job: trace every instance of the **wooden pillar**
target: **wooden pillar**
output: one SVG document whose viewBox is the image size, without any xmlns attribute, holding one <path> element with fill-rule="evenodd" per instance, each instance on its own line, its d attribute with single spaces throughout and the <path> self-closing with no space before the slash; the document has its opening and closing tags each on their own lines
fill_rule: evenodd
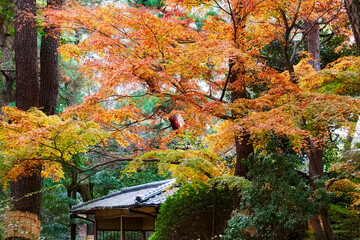
<svg viewBox="0 0 360 240">
<path fill-rule="evenodd" d="M 146 231 L 142 230 L 141 233 L 141 240 L 146 240 Z"/>
<path fill-rule="evenodd" d="M 95 217 L 94 221 L 93 225 L 94 223 L 94 240 L 97 240 L 98 239 L 97 232 L 97 222 Z"/>
<path fill-rule="evenodd" d="M 124 224 L 123 220 L 123 216 L 121 216 L 120 219 L 120 226 L 121 236 L 121 240 L 125 240 Z"/>
</svg>

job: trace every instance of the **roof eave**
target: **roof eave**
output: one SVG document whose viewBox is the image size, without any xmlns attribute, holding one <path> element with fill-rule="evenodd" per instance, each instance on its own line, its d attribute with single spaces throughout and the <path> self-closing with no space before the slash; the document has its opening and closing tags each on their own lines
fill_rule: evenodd
<svg viewBox="0 0 360 240">
<path fill-rule="evenodd" d="M 78 209 L 71 209 L 70 212 L 72 214 L 95 214 L 96 211 L 107 210 L 126 210 L 131 208 L 150 207 L 159 207 L 162 205 L 160 204 L 145 204 L 139 203 L 141 204 L 135 204 L 124 206 L 103 207 L 95 207 L 95 208 L 76 210 Z"/>
</svg>

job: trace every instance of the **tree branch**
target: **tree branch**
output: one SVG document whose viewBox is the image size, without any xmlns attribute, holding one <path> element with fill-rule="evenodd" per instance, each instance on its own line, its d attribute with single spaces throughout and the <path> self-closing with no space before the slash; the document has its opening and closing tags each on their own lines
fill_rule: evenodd
<svg viewBox="0 0 360 240">
<path fill-rule="evenodd" d="M 222 93 L 222 94 L 219 100 L 222 101 L 225 95 L 226 89 L 227 91 L 227 86 L 230 80 L 231 74 L 231 70 L 234 65 L 232 62 L 230 65 L 229 63 L 229 68 L 227 76 L 224 87 Z"/>
</svg>

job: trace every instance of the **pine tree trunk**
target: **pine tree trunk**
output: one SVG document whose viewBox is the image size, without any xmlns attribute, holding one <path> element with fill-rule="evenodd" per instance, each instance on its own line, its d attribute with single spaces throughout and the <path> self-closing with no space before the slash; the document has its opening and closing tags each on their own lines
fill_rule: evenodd
<svg viewBox="0 0 360 240">
<path fill-rule="evenodd" d="M 38 80 L 37 43 L 37 32 L 35 19 L 36 9 L 36 4 L 35 0 L 15 0 L 15 40 L 14 44 L 15 52 L 16 74 L 16 83 L 17 87 L 16 92 L 16 106 L 22 110 L 28 110 L 29 108 L 38 106 L 38 95 L 39 91 Z M 40 210 L 40 201 L 41 197 L 40 193 L 41 187 L 41 183 L 40 168 L 29 169 L 32 175 L 23 177 L 14 182 L 11 183 L 11 191 L 13 210 L 33 213 L 39 216 Z"/>
<path fill-rule="evenodd" d="M 11 182 L 11 191 L 12 203 L 14 210 L 18 211 L 27 212 L 33 213 L 39 216 L 40 212 L 41 197 L 40 190 L 41 192 L 42 179 L 40 175 L 41 171 L 41 165 L 36 168 L 30 168 L 26 171 L 31 171 L 32 175 L 30 176 L 26 176 L 21 178 L 15 182 Z"/>
<path fill-rule="evenodd" d="M 14 5 L 15 3 L 15 40 L 14 44 L 15 52 L 16 76 L 16 106 L 20 109 L 25 111 L 32 107 L 38 107 L 39 103 L 38 65 L 37 56 L 37 31 L 35 18 L 36 14 L 36 0 L 15 0 Z M 28 176 L 22 177 L 16 181 L 11 183 L 11 193 L 13 209 L 15 211 L 35 213 L 39 218 L 41 201 L 41 195 L 40 193 L 42 180 L 41 175 L 41 166 L 36 167 L 32 166 L 25 172 L 28 172 Z M 26 235 L 21 238 L 19 236 L 15 236 L 7 235 L 10 239 L 27 239 Z M 11 227 L 7 226 L 7 232 L 11 232 Z"/>
<path fill-rule="evenodd" d="M 40 92 L 39 103 L 41 108 L 42 106 L 42 111 L 48 115 L 52 115 L 55 114 L 58 95 L 59 81 L 59 72 L 58 47 L 58 43 L 60 35 L 60 30 L 53 27 L 48 27 L 44 28 L 45 36 L 42 37 L 40 53 Z M 48 0 L 48 6 L 58 8 L 63 4 L 63 0 Z"/>
<path fill-rule="evenodd" d="M 347 12 L 352 28 L 359 56 L 360 56 L 360 1 L 358 0 L 345 0 L 345 5 Z"/>
<path fill-rule="evenodd" d="M 36 0 L 15 0 L 15 40 L 14 44 L 15 52 L 16 74 L 16 106 L 20 109 L 25 111 L 32 107 L 39 107 L 39 93 L 38 72 L 37 49 L 37 31 L 35 18 L 36 14 Z"/>
<path fill-rule="evenodd" d="M 58 95 L 59 76 L 58 69 L 58 56 L 57 52 L 58 44 L 58 39 L 52 36 L 48 35 L 42 38 L 41 49 L 40 62 L 41 66 L 40 77 L 40 93 L 41 91 L 40 100 L 40 106 L 42 111 L 48 115 L 52 115 L 55 114 L 56 107 Z M 49 33 L 49 28 L 44 31 Z"/>
</svg>

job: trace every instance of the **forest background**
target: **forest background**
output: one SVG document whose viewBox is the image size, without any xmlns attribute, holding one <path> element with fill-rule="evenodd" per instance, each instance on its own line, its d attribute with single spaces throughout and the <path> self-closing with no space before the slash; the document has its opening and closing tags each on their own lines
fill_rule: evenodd
<svg viewBox="0 0 360 240">
<path fill-rule="evenodd" d="M 205 188 L 204 198 L 214 198 L 213 192 L 231 197 L 227 214 L 230 219 L 206 230 L 201 237 L 207 239 L 222 234 L 224 239 L 355 239 L 360 237 L 359 224 L 358 146 L 353 140 L 359 113 L 359 102 L 360 2 L 353 0 L 295 1 L 291 3 L 279 0 L 265 1 L 152 1 L 118 2 L 100 1 L 66 2 L 59 1 L 37 2 L 30 0 L 2 0 L 0 22 L 2 105 L 0 160 L 1 179 L 4 187 L 1 193 L 3 215 L 10 209 L 38 215 L 43 229 L 41 235 L 46 239 L 75 239 L 77 222 L 68 215 L 69 206 L 80 200 L 86 201 L 126 186 L 172 177 L 192 185 L 184 188 L 190 198 Z M 177 206 L 183 211 L 182 220 L 162 212 L 152 239 L 167 239 L 174 228 L 181 229 L 192 217 L 191 201 L 180 194 L 168 201 L 179 201 L 184 204 L 163 204 L 165 209 Z M 200 233 L 189 229 L 185 239 L 198 238 Z M 201 207 L 210 213 L 217 205 L 213 203 Z M 306 232 L 308 220 L 314 230 Z"/>
</svg>

